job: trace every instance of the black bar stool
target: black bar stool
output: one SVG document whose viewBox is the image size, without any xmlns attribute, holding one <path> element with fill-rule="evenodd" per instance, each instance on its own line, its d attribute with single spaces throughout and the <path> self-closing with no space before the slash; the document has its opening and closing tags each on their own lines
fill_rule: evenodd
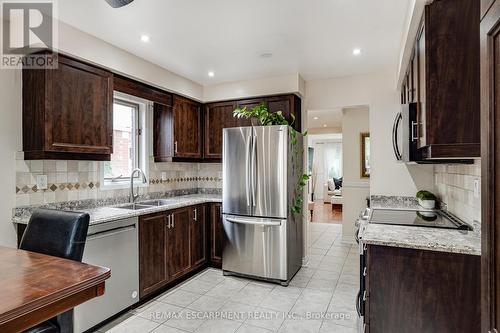
<svg viewBox="0 0 500 333">
<path fill-rule="evenodd" d="M 42 209 L 33 212 L 20 243 L 20 249 L 44 254 L 72 260 L 81 262 L 83 255 L 86 240 L 90 217 L 87 213 Z M 25 331 L 25 333 L 73 333 L 73 310 L 70 310 L 51 319 Z"/>
</svg>

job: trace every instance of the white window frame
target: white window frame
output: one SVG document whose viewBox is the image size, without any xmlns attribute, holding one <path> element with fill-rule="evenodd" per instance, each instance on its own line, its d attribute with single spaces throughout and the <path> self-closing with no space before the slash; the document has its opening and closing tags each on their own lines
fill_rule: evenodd
<svg viewBox="0 0 500 333">
<path fill-rule="evenodd" d="M 116 102 L 128 105 L 136 105 L 138 109 L 134 116 L 134 121 L 137 125 L 136 126 L 135 140 L 133 140 L 134 149 L 136 154 L 134 164 L 134 168 L 139 168 L 146 174 L 146 182 L 142 182 L 142 177 L 134 176 L 134 187 L 149 187 L 149 147 L 148 143 L 149 131 L 148 120 L 150 116 L 153 104 L 149 101 L 127 94 L 115 91 L 114 94 L 113 105 Z M 100 172 L 101 190 L 125 189 L 130 187 L 130 175 L 127 175 L 122 178 L 113 180 L 113 181 L 104 177 L 104 160 L 100 165 Z"/>
</svg>

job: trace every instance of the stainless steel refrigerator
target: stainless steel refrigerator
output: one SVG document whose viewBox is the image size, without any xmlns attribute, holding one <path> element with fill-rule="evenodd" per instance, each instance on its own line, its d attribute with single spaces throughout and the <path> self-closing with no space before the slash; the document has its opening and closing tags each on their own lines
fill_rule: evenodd
<svg viewBox="0 0 500 333">
<path fill-rule="evenodd" d="M 286 285 L 301 267 L 303 254 L 303 215 L 292 213 L 292 202 L 300 174 L 303 172 L 303 141 L 301 133 L 296 134 L 297 143 L 292 146 L 292 138 L 288 126 L 259 126 L 253 127 L 227 128 L 223 130 L 223 223 L 226 239 L 223 253 L 222 266 L 225 275 L 233 274 L 269 280 Z"/>
</svg>

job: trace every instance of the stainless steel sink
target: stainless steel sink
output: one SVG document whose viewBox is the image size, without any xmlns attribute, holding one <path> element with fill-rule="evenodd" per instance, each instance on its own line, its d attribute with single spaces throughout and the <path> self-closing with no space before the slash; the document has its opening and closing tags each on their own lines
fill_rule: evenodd
<svg viewBox="0 0 500 333">
<path fill-rule="evenodd" d="M 150 208 L 154 205 L 139 204 L 137 203 L 135 204 L 130 204 L 122 206 L 118 206 L 117 208 L 131 210 L 140 210 Z"/>
<path fill-rule="evenodd" d="M 170 199 L 154 199 L 156 200 L 151 200 L 143 201 L 139 202 L 140 205 L 157 206 L 162 206 L 170 204 L 174 201 Z"/>
</svg>

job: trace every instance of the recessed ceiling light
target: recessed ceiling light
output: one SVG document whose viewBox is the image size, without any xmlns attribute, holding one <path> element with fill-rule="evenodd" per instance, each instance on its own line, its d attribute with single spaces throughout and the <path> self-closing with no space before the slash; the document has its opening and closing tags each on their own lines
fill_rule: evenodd
<svg viewBox="0 0 500 333">
<path fill-rule="evenodd" d="M 314 120 L 318 120 L 320 118 L 316 117 L 313 117 Z"/>
<path fill-rule="evenodd" d="M 323 127 L 327 127 L 327 125 L 325 124 L 323 124 Z"/>
<path fill-rule="evenodd" d="M 352 54 L 356 56 L 361 54 L 361 49 L 357 48 L 355 48 L 354 50 L 353 48 Z"/>
<path fill-rule="evenodd" d="M 214 77 L 215 75 L 216 74 L 212 71 L 209 71 L 208 74 L 209 77 Z"/>
<path fill-rule="evenodd" d="M 270 58 L 274 55 L 271 53 L 262 53 L 260 56 L 260 57 L 265 58 Z"/>
<path fill-rule="evenodd" d="M 141 35 L 140 39 L 141 39 L 142 42 L 146 43 L 150 41 L 150 37 L 147 35 Z"/>
</svg>

